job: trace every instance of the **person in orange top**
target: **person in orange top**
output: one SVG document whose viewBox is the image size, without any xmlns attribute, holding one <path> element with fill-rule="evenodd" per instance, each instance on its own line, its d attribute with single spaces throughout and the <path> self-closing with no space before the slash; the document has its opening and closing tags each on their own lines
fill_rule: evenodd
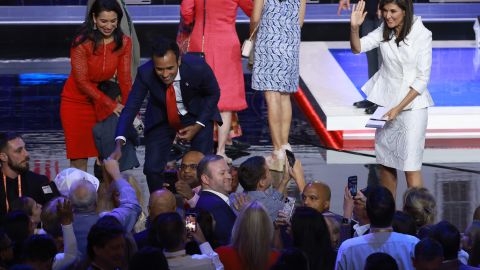
<svg viewBox="0 0 480 270">
<path fill-rule="evenodd" d="M 279 252 L 272 250 L 271 246 L 273 237 L 273 224 L 267 212 L 259 202 L 254 201 L 245 207 L 237 218 L 232 231 L 232 238 L 230 246 L 224 246 L 220 247 L 215 250 L 218 254 L 225 270 L 265 270 L 270 268 L 277 260 L 280 255 Z"/>
<path fill-rule="evenodd" d="M 113 113 L 120 114 L 127 99 L 132 84 L 131 73 L 131 39 L 122 32 L 118 25 L 123 15 L 121 8 L 116 0 L 97 0 L 92 7 L 86 20 L 82 25 L 74 39 L 71 49 L 71 73 L 64 86 L 61 96 L 60 114 L 65 137 L 67 155 L 71 166 L 86 171 L 88 158 L 97 156 L 98 152 L 95 146 L 92 130 L 97 121 L 102 121 Z M 121 91 L 122 103 L 118 103 L 112 100 L 98 89 L 97 85 L 102 82 L 113 78 L 118 80 Z"/>
</svg>

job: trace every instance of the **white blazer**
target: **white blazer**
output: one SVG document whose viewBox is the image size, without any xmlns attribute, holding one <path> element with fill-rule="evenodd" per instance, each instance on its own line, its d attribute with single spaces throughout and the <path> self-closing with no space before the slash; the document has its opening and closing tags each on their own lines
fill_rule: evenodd
<svg viewBox="0 0 480 270">
<path fill-rule="evenodd" d="M 409 91 L 411 87 L 420 94 L 408 105 L 403 110 L 425 108 L 433 105 L 433 101 L 427 87 L 430 77 L 432 58 L 432 34 L 423 24 L 420 17 L 414 16 L 414 21 L 410 32 L 406 37 L 404 41 L 400 42 L 400 47 L 397 46 L 394 36 L 390 41 L 383 42 L 383 24 L 363 38 L 361 38 L 361 52 L 365 52 L 373 49 L 379 47 L 381 52 L 383 62 L 378 72 L 360 89 L 367 94 L 367 99 L 381 106 L 391 108 L 397 105 L 402 101 Z"/>
</svg>

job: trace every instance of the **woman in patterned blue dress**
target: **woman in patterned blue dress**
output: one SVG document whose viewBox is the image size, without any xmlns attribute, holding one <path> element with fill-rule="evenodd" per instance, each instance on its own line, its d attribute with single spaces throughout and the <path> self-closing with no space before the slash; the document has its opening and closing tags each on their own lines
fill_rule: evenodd
<svg viewBox="0 0 480 270">
<path fill-rule="evenodd" d="M 254 62 L 252 76 L 252 88 L 259 91 L 264 91 L 268 109 L 268 119 L 272 142 L 274 149 L 272 159 L 279 162 L 269 163 L 281 165 L 279 166 L 272 165 L 282 171 L 281 161 L 285 159 L 285 150 L 291 150 L 288 139 L 292 114 L 290 94 L 297 91 L 299 79 L 299 63 L 300 29 L 303 24 L 306 4 L 306 0 L 255 0 L 250 26 L 251 33 L 258 27 L 256 35 Z"/>
</svg>

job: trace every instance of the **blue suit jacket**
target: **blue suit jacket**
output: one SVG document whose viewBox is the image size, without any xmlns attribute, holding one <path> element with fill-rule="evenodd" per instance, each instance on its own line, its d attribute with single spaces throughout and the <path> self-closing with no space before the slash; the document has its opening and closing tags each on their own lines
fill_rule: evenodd
<svg viewBox="0 0 480 270">
<path fill-rule="evenodd" d="M 232 229 L 236 219 L 236 215 L 227 203 L 214 193 L 206 191 L 202 191 L 200 194 L 200 197 L 196 205 L 196 208 L 202 209 L 210 212 L 213 216 L 216 222 L 214 234 L 217 241 L 220 246 L 227 245 L 230 243 L 230 238 Z"/>
<path fill-rule="evenodd" d="M 220 92 L 218 84 L 213 72 L 206 62 L 201 58 L 197 56 L 187 54 L 183 56 L 179 70 L 181 78 L 180 84 L 183 103 L 187 111 L 198 121 L 205 124 L 209 121 L 215 121 L 221 124 L 222 120 L 217 105 L 220 96 Z M 145 114 L 145 135 L 151 129 L 159 125 L 168 123 L 166 107 L 166 89 L 167 87 L 155 73 L 153 61 L 150 60 L 138 68 L 137 74 L 126 104 L 121 114 L 117 128 L 116 136 L 125 136 L 129 127 L 132 125 L 134 118 L 139 111 L 146 96 L 149 94 L 149 98 Z"/>
</svg>

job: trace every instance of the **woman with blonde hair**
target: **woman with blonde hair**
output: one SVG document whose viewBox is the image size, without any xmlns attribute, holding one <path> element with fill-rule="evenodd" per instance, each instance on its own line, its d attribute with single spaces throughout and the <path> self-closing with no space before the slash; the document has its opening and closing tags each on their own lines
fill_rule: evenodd
<svg viewBox="0 0 480 270">
<path fill-rule="evenodd" d="M 216 250 L 226 270 L 258 270 L 269 269 L 276 261 L 280 254 L 272 249 L 271 245 L 273 237 L 273 224 L 267 212 L 260 202 L 254 201 L 245 207 L 237 218 L 232 231 L 231 241 L 231 245 L 217 248 Z"/>
<path fill-rule="evenodd" d="M 412 216 L 414 219 L 418 229 L 426 225 L 435 223 L 436 213 L 436 202 L 434 196 L 426 188 L 422 187 L 415 187 L 407 190 L 404 195 L 404 201 L 403 212 L 404 212 Z"/>
</svg>

